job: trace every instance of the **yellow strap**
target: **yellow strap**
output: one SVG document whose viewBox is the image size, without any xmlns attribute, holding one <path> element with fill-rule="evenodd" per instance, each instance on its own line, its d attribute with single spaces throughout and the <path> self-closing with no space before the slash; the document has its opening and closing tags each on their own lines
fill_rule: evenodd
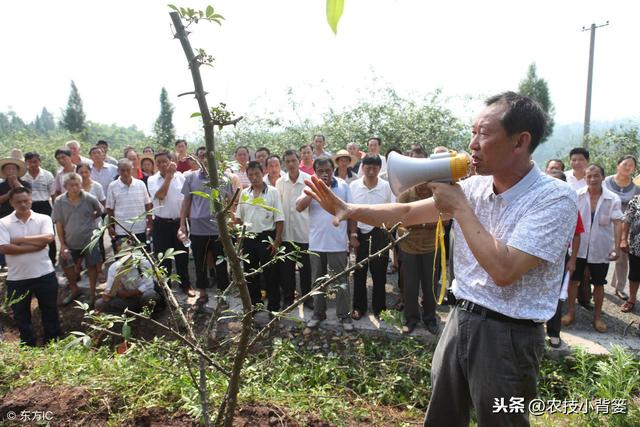
<svg viewBox="0 0 640 427">
<path fill-rule="evenodd" d="M 432 279 L 433 292 L 438 304 L 442 304 L 447 286 L 446 256 L 446 252 L 444 236 L 444 229 L 441 216 L 440 214 L 436 228 L 436 236 L 434 257 Z M 441 286 L 439 295 L 436 299 L 435 290 L 435 277 L 438 255 L 440 251 L 441 276 L 440 279 Z"/>
</svg>

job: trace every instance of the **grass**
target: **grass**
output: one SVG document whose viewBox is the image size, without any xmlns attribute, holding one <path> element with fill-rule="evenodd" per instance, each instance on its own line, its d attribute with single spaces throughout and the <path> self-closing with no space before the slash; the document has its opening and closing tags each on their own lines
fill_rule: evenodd
<svg viewBox="0 0 640 427">
<path fill-rule="evenodd" d="M 309 414 L 338 425 L 355 424 L 366 422 L 376 425 L 414 425 L 420 422 L 430 396 L 430 372 L 432 352 L 417 340 L 386 341 L 362 337 L 349 339 L 329 337 L 313 346 L 286 339 L 275 339 L 269 348 L 252 355 L 246 365 L 240 401 L 284 407 L 290 415 L 303 420 Z M 191 383 L 182 359 L 162 349 L 168 346 L 174 352 L 182 351 L 175 343 L 159 342 L 131 349 L 125 356 L 115 355 L 108 347 L 94 348 L 70 345 L 70 338 L 44 348 L 26 349 L 12 343 L 0 342 L 0 395 L 20 386 L 35 382 L 87 387 L 97 403 L 99 398 L 108 397 L 111 410 L 110 424 L 117 425 L 128 419 L 141 408 L 156 406 L 167 408 L 171 412 L 184 411 L 197 418 L 200 414 L 198 395 Z M 619 427 L 640 425 L 640 358 L 616 348 L 610 357 L 592 356 L 580 350 L 562 362 L 545 359 L 541 367 L 540 399 L 587 399 L 594 404 L 596 398 L 628 399 L 628 414 L 608 415 L 591 413 L 576 415 L 550 414 L 530 418 L 533 426 L 603 426 Z M 210 372 L 209 383 L 213 402 L 219 402 L 226 384 L 221 374 Z M 228 366 L 231 357 L 221 352 L 215 356 L 221 364 Z"/>
</svg>

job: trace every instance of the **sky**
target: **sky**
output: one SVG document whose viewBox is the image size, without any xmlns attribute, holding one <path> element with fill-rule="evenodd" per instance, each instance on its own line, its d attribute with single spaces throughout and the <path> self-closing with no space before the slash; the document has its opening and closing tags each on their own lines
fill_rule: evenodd
<svg viewBox="0 0 640 427">
<path fill-rule="evenodd" d="M 640 35 L 640 1 L 501 1 L 347 0 L 336 37 L 326 23 L 325 0 L 220 0 L 213 3 L 175 0 L 177 5 L 203 9 L 210 3 L 225 19 L 222 25 L 202 23 L 192 27 L 191 42 L 216 58 L 214 67 L 201 68 L 210 106 L 223 101 L 237 115 L 317 117 L 330 106 L 338 108 L 352 104 L 372 87 L 391 86 L 405 96 L 417 96 L 440 89 L 450 109 L 467 121 L 481 108 L 480 99 L 497 92 L 516 89 L 531 62 L 536 62 L 539 76 L 547 80 L 554 105 L 556 123 L 583 122 L 588 63 L 589 33 L 580 29 L 609 21 L 610 25 L 596 30 L 592 121 L 639 117 Z M 0 111 L 13 110 L 24 119 L 33 120 L 43 106 L 59 117 L 67 101 L 71 79 L 77 84 L 88 120 L 150 130 L 158 114 L 160 89 L 165 86 L 175 107 L 174 121 L 178 135 L 188 135 L 198 131 L 198 121 L 189 117 L 198 108 L 193 97 L 176 95 L 194 88 L 180 43 L 174 39 L 165 1 L 19 1 L 3 2 L 3 23 L 0 27 L 0 54 L 3 59 L 0 74 Z M 301 106 L 293 112 L 287 102 L 290 91 Z"/>
</svg>

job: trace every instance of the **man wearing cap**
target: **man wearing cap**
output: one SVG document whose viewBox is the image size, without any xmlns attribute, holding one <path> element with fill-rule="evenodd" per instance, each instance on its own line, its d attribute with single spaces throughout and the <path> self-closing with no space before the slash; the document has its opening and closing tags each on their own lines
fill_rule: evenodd
<svg viewBox="0 0 640 427">
<path fill-rule="evenodd" d="M 333 161 L 336 166 L 334 176 L 338 177 L 342 179 L 348 184 L 358 179 L 357 175 L 352 169 L 356 162 L 356 158 L 350 154 L 347 150 L 341 149 L 333 156 Z"/>
<path fill-rule="evenodd" d="M 33 294 L 37 298 L 43 326 L 45 343 L 61 336 L 57 304 L 58 284 L 52 263 L 48 256 L 47 246 L 54 238 L 52 221 L 50 217 L 31 211 L 31 192 L 27 187 L 13 186 L 8 195 L 8 200 L 15 211 L 0 220 L 0 253 L 6 256 L 9 269 L 7 274 L 6 289 L 16 323 L 20 332 L 21 342 L 29 346 L 36 346 L 36 338 L 31 320 L 31 301 Z"/>
</svg>

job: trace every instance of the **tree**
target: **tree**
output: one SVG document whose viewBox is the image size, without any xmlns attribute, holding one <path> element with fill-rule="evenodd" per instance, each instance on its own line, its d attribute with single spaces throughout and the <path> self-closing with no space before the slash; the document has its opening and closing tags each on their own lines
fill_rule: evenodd
<svg viewBox="0 0 640 427">
<path fill-rule="evenodd" d="M 172 120 L 174 109 L 168 98 L 168 94 L 164 86 L 161 90 L 160 99 L 160 107 L 161 105 L 160 113 L 154 125 L 154 134 L 156 142 L 161 146 L 167 148 L 171 148 L 175 138 L 175 129 Z"/>
<path fill-rule="evenodd" d="M 618 159 L 625 155 L 634 155 L 637 159 L 640 154 L 640 127 L 626 126 L 621 125 L 610 129 L 602 135 L 589 134 L 589 150 L 591 154 L 590 161 L 603 167 L 607 176 L 616 173 L 616 168 Z"/>
<path fill-rule="evenodd" d="M 553 131 L 554 125 L 554 121 L 553 117 L 555 110 L 550 98 L 547 82 L 543 79 L 537 76 L 536 66 L 535 62 L 530 64 L 526 78 L 520 82 L 518 90 L 520 94 L 527 96 L 537 101 L 548 115 L 548 121 L 547 128 L 540 142 L 546 141 Z"/>
<path fill-rule="evenodd" d="M 61 121 L 61 126 L 62 126 L 72 133 L 77 133 L 82 132 L 85 128 L 85 114 L 83 110 L 83 104 L 77 88 L 73 80 L 71 83 L 71 89 L 66 108 Z"/>
<path fill-rule="evenodd" d="M 52 114 L 44 107 L 43 108 L 41 114 L 37 116 L 34 122 L 34 126 L 35 130 L 41 133 L 45 133 L 50 131 L 55 130 L 55 122 Z"/>
</svg>

